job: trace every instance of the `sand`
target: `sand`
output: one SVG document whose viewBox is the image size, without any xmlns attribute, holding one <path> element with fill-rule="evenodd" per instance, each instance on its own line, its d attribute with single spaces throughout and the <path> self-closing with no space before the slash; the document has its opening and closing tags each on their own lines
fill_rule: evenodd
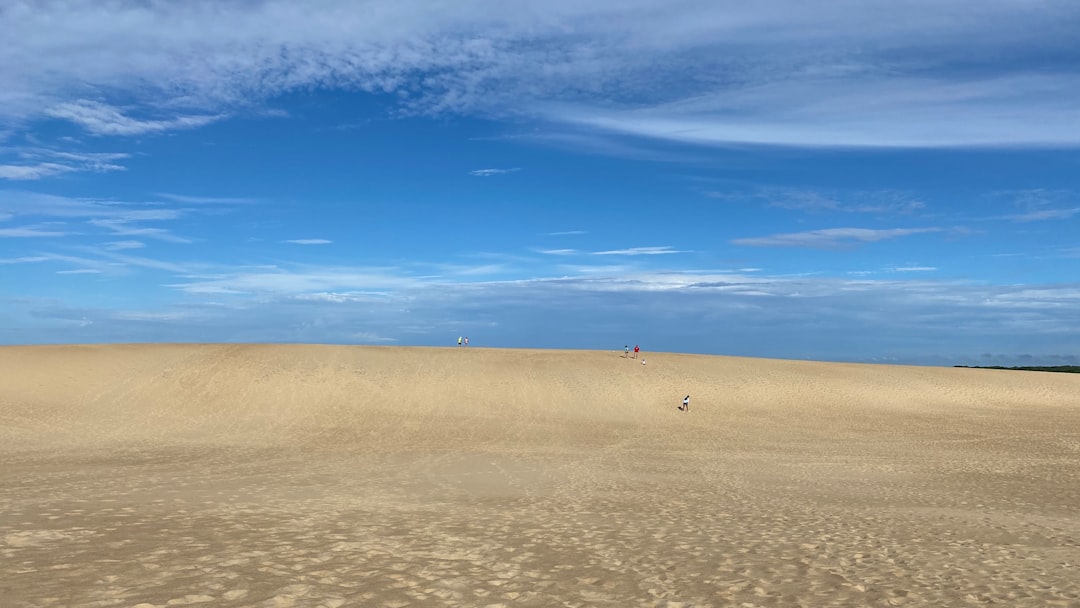
<svg viewBox="0 0 1080 608">
<path fill-rule="evenodd" d="M 543 606 L 1080 606 L 1080 376 L 1031 372 L 842 364 L 646 353 L 647 365 L 612 352 L 250 345 L 110 345 L 0 348 L 0 607 L 50 606 Z M 693 396 L 689 414 L 676 410 L 685 394 Z"/>
</svg>

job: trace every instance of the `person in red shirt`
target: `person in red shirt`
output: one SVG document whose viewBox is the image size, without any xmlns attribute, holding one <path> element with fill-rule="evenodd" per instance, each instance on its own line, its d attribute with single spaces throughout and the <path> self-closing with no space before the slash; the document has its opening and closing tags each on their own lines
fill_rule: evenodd
<svg viewBox="0 0 1080 608">
<path fill-rule="evenodd" d="M 639 346 L 637 345 L 635 345 L 634 350 L 634 358 L 636 359 L 640 350 Z"/>
</svg>

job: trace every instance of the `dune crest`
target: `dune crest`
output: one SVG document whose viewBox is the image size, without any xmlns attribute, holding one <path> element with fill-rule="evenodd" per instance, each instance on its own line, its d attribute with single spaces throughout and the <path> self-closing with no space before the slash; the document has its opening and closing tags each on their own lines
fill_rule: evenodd
<svg viewBox="0 0 1080 608">
<path fill-rule="evenodd" d="M 1032 372 L 846 364 L 646 353 L 647 365 L 613 352 L 282 345 L 106 345 L 0 347 L 0 583 L 11 606 L 410 606 L 546 606 L 562 604 L 633 606 L 943 605 L 994 602 L 1018 607 L 1080 603 L 1080 513 L 1080 376 Z M 676 410 L 687 393 L 693 397 L 689 414 Z"/>
</svg>

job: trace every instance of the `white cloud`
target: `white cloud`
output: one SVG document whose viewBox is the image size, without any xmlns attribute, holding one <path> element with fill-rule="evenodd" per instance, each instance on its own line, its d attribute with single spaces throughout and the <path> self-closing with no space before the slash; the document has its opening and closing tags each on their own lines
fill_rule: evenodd
<svg viewBox="0 0 1080 608">
<path fill-rule="evenodd" d="M 99 274 L 103 272 L 98 269 L 83 268 L 83 269 L 62 270 L 56 271 L 56 274 L 66 275 L 87 274 Z"/>
<path fill-rule="evenodd" d="M 364 302 L 379 302 L 388 300 L 391 297 L 385 292 L 365 292 L 351 291 L 349 292 L 321 292 L 296 294 L 293 298 L 300 301 L 333 303 L 338 304 Z"/>
<path fill-rule="evenodd" d="M 409 276 L 393 268 L 353 268 L 319 267 L 309 268 L 300 267 L 293 269 L 280 269 L 276 268 L 260 269 L 255 268 L 228 272 L 206 273 L 191 277 L 184 282 L 169 285 L 187 293 L 207 294 L 211 293 L 226 294 L 300 294 L 312 292 L 367 291 L 376 290 L 401 289 L 422 284 L 421 280 Z"/>
<path fill-rule="evenodd" d="M 46 256 L 23 256 L 21 257 L 4 259 L 0 258 L 0 264 L 10 264 L 33 263 L 48 261 L 50 258 Z"/>
<path fill-rule="evenodd" d="M 993 191 L 987 196 L 992 202 L 1005 201 L 1020 210 L 1019 212 L 994 216 L 977 218 L 983 220 L 1002 220 L 1020 223 L 1055 220 L 1066 220 L 1080 213 L 1080 207 L 1076 206 L 1078 197 L 1075 192 L 1068 190 L 1057 190 L 1042 188 Z"/>
<path fill-rule="evenodd" d="M 205 269 L 206 265 L 175 262 L 103 250 L 97 250 L 93 248 L 86 248 L 86 252 L 97 254 L 108 262 L 100 262 L 109 266 L 129 266 L 154 270 L 159 270 L 182 275 L 191 275 Z"/>
<path fill-rule="evenodd" d="M 566 256 L 579 254 L 578 250 L 572 249 L 538 249 L 537 252 L 546 255 Z"/>
<path fill-rule="evenodd" d="M 455 264 L 437 264 L 436 267 L 443 275 L 454 276 L 475 276 L 496 274 L 506 272 L 508 268 L 507 264 L 497 263 L 492 264 L 471 265 Z"/>
<path fill-rule="evenodd" d="M 0 165 L 0 179 L 17 180 L 29 181 L 73 171 L 72 167 L 56 163 L 39 163 L 30 165 Z"/>
<path fill-rule="evenodd" d="M 1020 214 L 1016 214 L 1004 216 L 1003 218 L 1017 222 L 1026 222 L 1069 219 L 1075 215 L 1080 214 L 1080 207 L 1063 209 L 1045 209 L 1035 210 Z"/>
<path fill-rule="evenodd" d="M 925 203 L 909 194 L 901 192 L 885 190 L 873 191 L 826 191 L 802 188 L 763 187 L 748 191 L 714 191 L 704 192 L 705 196 L 722 200 L 737 202 L 749 201 L 762 203 L 771 207 L 810 212 L 829 212 L 864 213 L 884 215 L 906 215 L 922 210 L 926 207 Z"/>
<path fill-rule="evenodd" d="M 191 312 L 179 311 L 160 312 L 148 311 L 116 311 L 110 315 L 112 319 L 120 321 L 129 321 L 172 322 L 190 320 L 197 316 Z"/>
<path fill-rule="evenodd" d="M 935 267 L 925 266 L 909 266 L 905 267 L 898 267 L 890 269 L 894 272 L 930 272 L 939 270 Z"/>
<path fill-rule="evenodd" d="M 0 208 L 17 216 L 32 217 L 83 218 L 97 218 L 126 221 L 147 220 L 164 220 L 175 219 L 183 215 L 184 211 L 153 206 L 148 208 L 121 202 L 84 198 L 73 198 L 16 190 L 0 190 Z"/>
<path fill-rule="evenodd" d="M 283 242 L 292 244 L 305 245 L 319 245 L 332 244 L 333 241 L 325 239 L 312 238 L 308 239 L 295 239 L 283 241 Z"/>
<path fill-rule="evenodd" d="M 873 242 L 918 234 L 940 232 L 942 228 L 926 228 L 896 229 L 836 228 L 772 235 L 764 237 L 742 238 L 732 240 L 732 244 L 746 246 L 788 247 L 833 248 L 863 243 Z"/>
<path fill-rule="evenodd" d="M 684 0 L 663 5 L 644 0 L 549 0 L 518 3 L 483 0 L 434 5 L 424 0 L 324 0 L 314 8 L 286 1 L 149 3 L 72 0 L 63 3 L 27 2 L 6 6 L 0 25 L 0 64 L 0 124 L 21 127 L 44 114 L 75 121 L 93 133 L 127 135 L 196 127 L 297 89 L 328 88 L 398 94 L 403 112 L 480 114 L 491 117 L 527 117 L 652 138 L 712 144 L 738 142 L 822 146 L 1070 145 L 1080 142 L 1079 75 L 1065 58 L 1054 64 L 1047 57 L 1070 57 L 1080 8 L 1066 0 L 1046 0 L 1036 9 L 1015 0 L 867 0 L 863 2 L 806 3 L 795 0 Z M 1008 49 L 1011 61 L 1001 64 L 1001 49 Z"/>
<path fill-rule="evenodd" d="M 630 334 L 648 350 L 716 352 L 718 342 L 724 354 L 850 360 L 873 358 L 948 365 L 968 362 L 956 353 L 1037 351 L 1059 353 L 1073 352 L 1080 336 L 1080 287 L 1069 284 L 1014 285 L 926 279 L 862 280 L 818 277 L 752 276 L 735 272 L 645 272 L 623 266 L 568 268 L 566 277 L 492 281 L 454 281 L 415 275 L 402 268 L 296 266 L 284 268 L 195 269 L 176 270 L 179 277 L 172 287 L 190 295 L 157 310 L 128 305 L 114 311 L 30 298 L 0 298 L 8 323 L 0 342 L 128 341 L 137 336 L 142 340 L 349 342 L 364 334 L 411 344 L 442 344 L 461 333 L 493 346 L 604 348 Z M 72 328 L 82 325 L 89 330 L 73 335 Z"/>
<path fill-rule="evenodd" d="M 24 227 L 6 228 L 0 228 L 0 238 L 6 237 L 11 238 L 26 238 L 49 237 L 61 237 L 69 234 L 68 232 L 49 229 L 44 229 L 34 226 L 22 226 Z"/>
<path fill-rule="evenodd" d="M 689 253 L 685 251 L 676 250 L 669 246 L 652 246 L 648 247 L 636 247 L 624 249 L 592 252 L 592 255 L 614 255 L 627 256 L 650 255 L 664 255 L 684 253 Z"/>
<path fill-rule="evenodd" d="M 1048 146 L 1072 145 L 1080 142 L 1080 127 L 1061 129 L 1054 126 L 1080 120 L 1080 107 L 1058 103 L 1059 96 L 1080 95 L 1080 76 L 1065 71 L 1056 74 L 996 75 L 962 82 L 953 76 L 941 79 L 871 75 L 821 78 L 799 75 L 636 109 L 604 111 L 573 105 L 554 105 L 549 112 L 553 118 L 620 133 L 706 145 L 745 143 L 773 145 L 863 147 L 943 147 L 1021 145 Z M 1034 126 L 1030 121 L 1032 115 L 1048 121 Z"/>
<path fill-rule="evenodd" d="M 676 151 L 664 146 L 662 141 L 652 141 L 630 136 L 592 130 L 573 130 L 563 125 L 559 131 L 537 131 L 491 139 L 518 140 L 576 154 L 585 153 L 625 159 L 667 163 L 696 164 L 708 162 L 709 154 L 690 153 L 683 149 Z"/>
<path fill-rule="evenodd" d="M 138 120 L 125 115 L 118 108 L 99 102 L 81 99 L 76 101 L 58 104 L 47 110 L 46 114 L 52 117 L 64 119 L 76 123 L 95 135 L 116 135 L 125 136 L 164 132 L 172 130 L 196 128 L 224 118 L 224 115 L 189 115 L 160 120 Z"/>
<path fill-rule="evenodd" d="M 561 231 L 545 233 L 545 236 L 566 236 L 583 235 L 588 233 L 583 230 L 568 230 L 566 231 Z"/>
<path fill-rule="evenodd" d="M 496 175 L 512 173 L 520 171 L 520 168 L 512 168 L 508 169 L 482 169 L 470 171 L 470 175 L 484 177 L 488 177 Z"/>
<path fill-rule="evenodd" d="M 630 266 L 611 264 L 599 265 L 577 264 L 561 264 L 557 266 L 558 270 L 569 275 L 563 279 L 573 278 L 573 275 L 579 275 L 583 277 L 610 276 L 615 276 L 630 273 L 635 269 Z"/>
<path fill-rule="evenodd" d="M 105 172 L 126 170 L 115 162 L 130 157 L 125 153 L 97 153 L 61 151 L 47 148 L 33 147 L 24 147 L 5 150 L 9 153 L 13 153 L 21 160 L 21 164 L 0 164 L 0 179 L 30 181 L 72 172 Z"/>
<path fill-rule="evenodd" d="M 192 239 L 175 235 L 169 230 L 162 228 L 151 228 L 138 226 L 123 218 L 112 218 L 108 219 L 92 219 L 87 222 L 95 226 L 109 230 L 112 235 L 145 237 L 175 243 L 192 243 Z"/>
<path fill-rule="evenodd" d="M 126 240 L 122 241 L 117 241 L 106 243 L 104 246 L 105 249 L 113 251 L 122 250 L 136 249 L 145 247 L 145 244 L 139 241 L 131 240 Z"/>
<path fill-rule="evenodd" d="M 188 204 L 209 204 L 240 205 L 254 203 L 255 199 L 240 197 L 217 197 L 195 196 L 184 195 L 168 193 L 158 193 L 157 196 L 171 201 Z"/>
</svg>

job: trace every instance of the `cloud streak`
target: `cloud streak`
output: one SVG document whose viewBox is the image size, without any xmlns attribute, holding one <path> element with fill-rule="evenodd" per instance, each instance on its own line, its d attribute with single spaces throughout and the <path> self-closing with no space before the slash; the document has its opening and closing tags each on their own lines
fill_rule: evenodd
<svg viewBox="0 0 1080 608">
<path fill-rule="evenodd" d="M 923 228 L 874 229 L 858 228 L 835 228 L 748 238 L 739 238 L 731 241 L 734 245 L 757 247 L 798 247 L 830 249 L 867 243 L 926 233 L 942 232 L 942 228 L 930 227 Z"/>
<path fill-rule="evenodd" d="M 177 235 L 167 228 L 144 226 L 148 222 L 170 222 L 207 212 L 220 211 L 223 204 L 234 204 L 234 199 L 215 199 L 214 206 L 179 207 L 157 202 L 131 202 L 99 199 L 66 197 L 19 190 L 0 190 L 0 211 L 11 217 L 43 219 L 58 221 L 81 220 L 84 226 L 90 226 L 90 234 L 103 232 L 109 237 L 124 236 L 139 237 L 174 243 L 192 243 L 194 239 Z M 131 247 L 135 239 L 114 242 L 112 246 L 119 242 Z M 44 231 L 68 234 L 72 232 L 49 229 Z"/>
<path fill-rule="evenodd" d="M 497 118 L 531 118 L 555 123 L 571 135 L 600 132 L 709 145 L 740 143 L 803 146 L 923 147 L 1019 145 L 1080 145 L 1080 81 L 1072 32 L 1080 30 L 1080 6 L 1064 0 L 1047 0 L 1035 8 L 1008 0 L 956 0 L 945 4 L 914 0 L 806 4 L 792 0 L 770 0 L 749 4 L 727 0 L 680 0 L 674 3 L 551 0 L 509 4 L 492 0 L 433 6 L 421 0 L 323 1 L 314 10 L 281 0 L 234 3 L 148 3 L 75 1 L 9 4 L 0 23 L 0 66 L 0 126 L 18 127 L 48 117 L 72 122 L 98 136 L 129 136 L 200 127 L 290 91 L 313 88 L 358 90 L 399 96 L 398 114 L 463 114 Z M 1065 57 L 1047 68 L 1047 57 Z"/>
<path fill-rule="evenodd" d="M 607 348 L 631 330 L 651 350 L 714 352 L 715 344 L 724 344 L 723 353 L 757 356 L 834 358 L 839 360 L 886 359 L 941 364 L 968 363 L 984 352 L 1017 352 L 1035 335 L 1047 352 L 1068 355 L 1080 338 L 1080 285 L 991 285 L 939 280 L 866 280 L 766 276 L 713 272 L 645 272 L 611 267 L 564 277 L 503 281 L 449 281 L 412 274 L 400 268 L 296 266 L 287 268 L 172 269 L 190 277 L 171 286 L 190 297 L 161 308 L 136 308 L 120 303 L 115 310 L 29 299 L 0 301 L 13 318 L 25 319 L 40 340 L 125 341 L 135 334 L 146 340 L 343 342 L 364 332 L 410 344 L 441 344 L 465 330 L 486 345 Z M 0 341 L 14 342 L 24 335 L 0 328 Z M 548 330 L 539 334 L 530 329 L 542 317 Z M 964 345 L 955 351 L 942 351 L 942 344 Z"/>
<path fill-rule="evenodd" d="M 517 172 L 521 170 L 520 168 L 510 168 L 508 169 L 481 169 L 470 171 L 470 176 L 487 177 Z"/>
<path fill-rule="evenodd" d="M 74 172 L 94 172 L 98 173 L 126 170 L 116 162 L 130 157 L 127 153 L 98 153 L 59 151 L 51 148 L 22 148 L 6 149 L 0 148 L 0 153 L 6 152 L 20 158 L 19 164 L 0 164 L 0 178 L 15 181 L 31 181 L 62 174 Z"/>
<path fill-rule="evenodd" d="M 801 188 L 762 187 L 752 191 L 711 191 L 703 193 L 708 197 L 721 200 L 737 202 L 757 202 L 770 207 L 814 213 L 825 212 L 861 213 L 883 215 L 908 215 L 925 209 L 925 203 L 906 193 L 891 191 L 865 191 L 833 192 Z"/>
<path fill-rule="evenodd" d="M 1053 220 L 1061 220 L 1068 219 L 1080 213 L 1080 207 L 1063 209 L 1043 209 L 1035 210 L 1020 214 L 1007 215 L 1002 218 L 1016 222 L 1029 222 Z"/>
<path fill-rule="evenodd" d="M 624 249 L 610 250 L 592 252 L 592 255 L 632 256 L 651 255 L 666 255 L 688 253 L 687 251 L 676 250 L 669 246 L 648 246 L 646 247 L 636 247 Z"/>
<path fill-rule="evenodd" d="M 60 237 L 67 236 L 69 232 L 47 229 L 35 226 L 21 226 L 23 227 L 4 228 L 0 228 L 0 238 L 29 238 L 52 237 Z"/>
<path fill-rule="evenodd" d="M 76 101 L 59 104 L 47 110 L 46 114 L 51 117 L 67 120 L 79 125 L 94 135 L 132 136 L 201 127 L 221 119 L 224 115 L 190 115 L 161 120 L 138 120 L 124 114 L 118 108 L 99 102 L 82 99 Z"/>
<path fill-rule="evenodd" d="M 157 196 L 170 201 L 186 204 L 201 205 L 247 205 L 255 202 L 256 199 L 240 197 L 219 197 L 197 196 L 184 195 L 171 193 L 158 193 Z"/>
</svg>

